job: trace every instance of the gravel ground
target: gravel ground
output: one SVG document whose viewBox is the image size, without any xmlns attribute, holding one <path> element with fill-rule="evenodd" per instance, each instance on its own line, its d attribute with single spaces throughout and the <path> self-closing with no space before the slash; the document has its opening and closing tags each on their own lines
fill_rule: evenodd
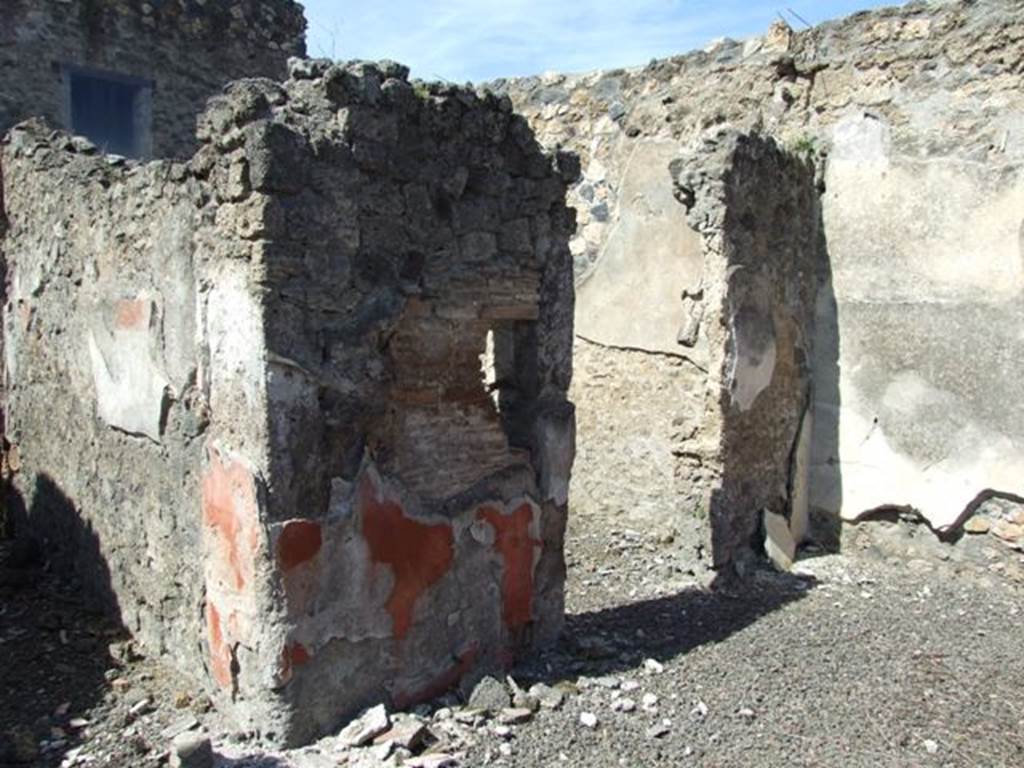
<svg viewBox="0 0 1024 768">
<path fill-rule="evenodd" d="M 565 694 L 558 709 L 542 707 L 523 724 L 505 724 L 450 696 L 398 722 L 424 724 L 426 755 L 405 763 L 441 766 L 449 753 L 463 766 L 851 766 L 1024 766 L 1024 554 L 989 537 L 966 537 L 955 545 L 940 544 L 924 527 L 898 518 L 859 526 L 843 539 L 843 555 L 809 552 L 791 575 L 757 567 L 742 593 L 730 596 L 700 588 L 692 541 L 613 528 L 614 521 L 575 516 L 568 541 L 570 572 L 565 638 L 559 647 L 514 670 L 511 677 L 525 690 L 538 683 Z M 155 663 L 135 656 L 132 644 L 104 621 L 77 608 L 74 586 L 42 573 L 0 567 L 0 765 L 139 766 L 166 764 L 174 733 L 201 726 L 213 735 L 219 765 L 260 768 L 397 765 L 407 753 L 390 746 L 350 750 L 333 737 L 298 753 L 270 754 L 225 729 L 203 696 Z"/>
</svg>

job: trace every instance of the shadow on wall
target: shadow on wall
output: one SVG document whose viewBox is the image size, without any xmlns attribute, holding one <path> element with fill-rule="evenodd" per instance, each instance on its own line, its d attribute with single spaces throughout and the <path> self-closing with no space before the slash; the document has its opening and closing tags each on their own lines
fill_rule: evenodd
<svg viewBox="0 0 1024 768">
<path fill-rule="evenodd" d="M 834 289 L 831 261 L 822 210 L 822 199 L 820 193 L 816 196 L 819 249 L 818 284 L 814 318 L 814 330 L 810 362 L 811 368 L 810 415 L 812 419 L 807 471 L 805 476 L 808 523 L 806 539 L 830 552 L 839 552 L 842 522 L 838 515 L 811 505 L 811 484 L 827 484 L 834 509 L 842 509 L 843 490 L 840 455 L 839 422 L 841 405 L 840 386 L 840 349 L 838 307 Z M 813 463 L 814 459 L 820 462 L 816 467 Z"/>
<path fill-rule="evenodd" d="M 100 557 L 95 537 L 77 518 L 72 503 L 48 477 L 40 477 L 35 485 L 32 502 L 27 506 L 20 492 L 5 478 L 3 485 L 3 503 L 12 516 L 18 538 L 0 543 L 0 637 L 5 638 L 0 675 L 0 689 L 10 694 L 0 698 L 0 765 L 54 765 L 88 738 L 88 731 L 69 726 L 71 719 L 85 714 L 109 696 L 111 673 L 117 666 L 108 643 L 124 637 L 123 628 L 111 624 L 103 615 L 82 610 L 82 584 L 76 579 L 61 578 L 62 565 L 69 572 L 74 547 L 85 546 L 92 557 Z M 87 578 L 103 578 L 102 589 L 110 596 L 109 574 L 104 572 L 101 557 L 98 566 L 83 575 Z M 51 728 L 62 728 L 61 742 L 43 757 L 37 745 L 55 739 Z M 46 533 L 43 539 L 31 538 L 29 525 Z"/>
<path fill-rule="evenodd" d="M 74 581 L 87 607 L 105 614 L 121 628 L 123 624 L 119 605 L 113 589 L 110 570 L 100 544 L 99 538 L 89 522 L 82 517 L 72 501 L 49 475 L 41 474 L 36 477 L 30 500 L 27 505 L 21 493 L 9 480 L 4 480 L 4 501 L 13 538 L 23 545 L 37 550 L 42 563 L 55 572 Z"/>
</svg>

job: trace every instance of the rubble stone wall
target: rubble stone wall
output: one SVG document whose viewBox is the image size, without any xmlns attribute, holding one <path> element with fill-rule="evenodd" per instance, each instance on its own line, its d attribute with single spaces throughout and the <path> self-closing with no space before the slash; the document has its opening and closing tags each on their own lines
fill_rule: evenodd
<svg viewBox="0 0 1024 768">
<path fill-rule="evenodd" d="M 150 157 L 187 157 L 195 148 L 196 119 L 208 98 L 233 78 L 261 76 L 283 78 L 288 57 L 305 54 L 303 8 L 291 0 L 232 0 L 228 2 L 203 2 L 191 0 L 146 3 L 121 0 L 5 0 L 0 28 L 0 135 L 18 121 L 37 115 L 55 126 L 70 127 L 68 68 L 81 68 L 135 79 L 151 86 L 148 109 L 152 127 Z"/>
<path fill-rule="evenodd" d="M 673 451 L 679 462 L 678 472 L 692 488 L 707 487 L 701 507 L 708 511 L 712 564 L 719 572 L 732 564 L 739 568 L 758 530 L 778 519 L 788 527 L 805 528 L 807 509 L 797 496 L 807 482 L 808 465 L 799 461 L 797 446 L 811 402 L 811 363 L 815 308 L 823 261 L 820 208 L 813 163 L 779 148 L 772 139 L 721 128 L 707 131 L 693 151 L 672 162 L 672 173 L 678 197 L 687 207 L 689 224 L 701 235 L 704 263 L 690 311 L 691 326 L 684 341 L 695 346 L 698 337 L 706 345 L 708 369 L 702 395 L 687 419 L 677 420 Z"/>
<path fill-rule="evenodd" d="M 295 61 L 289 81 L 241 80 L 212 102 L 199 124 L 200 151 L 186 164 L 115 164 L 101 156 L 79 157 L 75 142 L 30 124 L 13 132 L 3 156 L 5 205 L 11 225 L 3 242 L 9 270 L 9 417 L 21 464 L 14 483 L 25 494 L 45 474 L 95 532 L 122 612 L 131 604 L 145 626 L 166 620 L 149 606 L 175 598 L 185 619 L 170 636 L 157 630 L 139 637 L 182 658 L 200 648 L 208 682 L 224 707 L 271 742 L 305 742 L 378 700 L 404 706 L 443 692 L 463 679 L 509 664 L 521 651 L 554 640 L 562 626 L 564 573 L 563 542 L 574 441 L 574 413 L 566 395 L 571 380 L 573 283 L 568 241 L 575 225 L 564 191 L 579 175 L 574 156 L 544 153 L 508 100 L 455 87 L 409 83 L 403 66 Z M 126 558 L 143 540 L 149 557 L 171 560 L 175 574 L 136 575 Z M 80 458 L 107 445 L 125 480 Z M 60 302 L 35 276 L 44 267 L 70 299 Z M 162 539 L 137 535 L 162 517 L 171 531 Z M 111 272 L 105 262 L 120 258 L 133 267 Z M 54 325 L 30 324 L 33 309 Z M 168 338 L 189 342 L 170 354 Z"/>
<path fill-rule="evenodd" d="M 197 515 L 205 410 L 199 393 L 194 240 L 200 186 L 181 165 L 163 162 L 133 167 L 111 162 L 36 124 L 26 124 L 9 135 L 1 160 L 7 225 L 0 249 L 7 271 L 4 330 L 7 463 L 13 472 L 15 495 L 7 501 L 19 533 L 29 529 L 43 544 L 44 557 L 55 567 L 70 566 L 78 570 L 87 600 L 117 610 L 125 626 L 152 650 L 169 653 L 187 669 L 199 649 L 202 584 L 197 556 L 200 529 Z"/>
<path fill-rule="evenodd" d="M 816 160 L 823 185 L 822 216 L 831 272 L 819 297 L 814 369 L 812 434 L 805 441 L 812 481 L 804 491 L 814 509 L 851 519 L 884 505 L 918 508 L 937 528 L 953 525 L 981 493 L 1022 493 L 1024 410 L 1011 389 L 1020 376 L 1019 331 L 1024 314 L 1021 196 L 1024 192 L 1024 20 L 1020 0 L 920 3 L 860 14 L 801 32 L 777 24 L 765 36 L 741 42 L 722 39 L 696 52 L 635 69 L 537 77 L 495 83 L 530 120 L 542 143 L 580 153 L 584 176 L 570 194 L 580 225 L 572 244 L 579 288 L 576 327 L 588 344 L 574 388 L 582 439 L 573 495 L 613 511 L 624 502 L 610 490 L 609 470 L 647 490 L 636 507 L 661 508 L 654 525 L 682 510 L 699 512 L 702 493 L 688 494 L 683 482 L 666 474 L 673 437 L 652 426 L 664 422 L 664 402 L 676 401 L 676 420 L 700 386 L 708 350 L 682 344 L 693 296 L 669 296 L 651 275 L 670 274 L 669 286 L 692 283 L 700 253 L 668 204 L 667 162 L 710 128 L 723 124 L 774 136 L 783 147 Z M 658 385 L 644 378 L 651 367 L 670 368 Z M 630 414 L 620 433 L 600 425 Z"/>
</svg>

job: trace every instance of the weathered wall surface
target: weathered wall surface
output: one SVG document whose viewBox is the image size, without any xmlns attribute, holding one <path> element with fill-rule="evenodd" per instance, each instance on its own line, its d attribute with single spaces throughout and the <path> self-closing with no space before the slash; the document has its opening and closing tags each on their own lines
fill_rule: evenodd
<svg viewBox="0 0 1024 768">
<path fill-rule="evenodd" d="M 75 143 L 28 124 L 11 133 L 2 155 L 3 198 L 9 227 L 0 248 L 9 275 L 4 320 L 6 438 L 13 447 L 8 457 L 18 497 L 8 501 L 21 531 L 28 527 L 43 541 L 45 555 L 53 564 L 77 567 L 90 598 L 118 611 L 125 625 L 151 649 L 172 654 L 186 669 L 198 646 L 202 586 L 196 554 L 199 542 L 198 487 L 205 416 L 197 388 L 194 234 L 198 187 L 179 164 L 163 163 L 133 168 L 75 150 Z"/>
<path fill-rule="evenodd" d="M 678 196 L 687 206 L 689 223 L 701 236 L 704 255 L 695 333 L 706 341 L 708 369 L 700 405 L 678 427 L 673 448 L 691 470 L 688 486 L 705 489 L 701 507 L 709 512 L 712 564 L 719 571 L 743 558 L 762 524 L 769 529 L 769 550 L 781 546 L 783 558 L 793 558 L 792 538 L 771 535 L 776 524 L 799 532 L 806 524 L 806 512 L 795 495 L 807 482 L 807 466 L 798 462 L 796 448 L 810 404 L 815 305 L 823 262 L 820 210 L 813 163 L 782 150 L 771 139 L 720 128 L 708 130 L 693 150 L 671 164 Z"/>
<path fill-rule="evenodd" d="M 574 411 L 566 396 L 572 373 L 572 216 L 564 191 L 579 175 L 574 156 L 544 154 L 508 100 L 448 86 L 411 84 L 401 66 L 296 61 L 286 84 L 252 79 L 231 84 L 199 120 L 200 151 L 186 164 L 137 165 L 79 153 L 89 146 L 29 123 L 14 131 L 3 155 L 4 203 L 10 225 L 2 244 L 9 271 L 6 344 L 10 435 L 20 458 L 15 484 L 29 501 L 28 529 L 43 534 L 48 508 L 35 490 L 42 478 L 65 500 L 67 523 L 83 527 L 98 551 L 77 551 L 79 562 L 111 572 L 110 596 L 148 645 L 194 661 L 197 648 L 219 702 L 270 741 L 301 742 L 329 730 L 364 706 L 385 700 L 401 706 L 440 694 L 464 677 L 508 664 L 520 651 L 554 640 L 562 623 L 564 568 L 562 549 L 574 442 Z"/>
<path fill-rule="evenodd" d="M 662 215 L 656 202 L 670 183 L 654 161 L 646 173 L 637 158 L 657 158 L 671 141 L 683 148 L 710 126 L 729 124 L 776 136 L 785 147 L 814 157 L 824 168 L 823 221 L 833 275 L 820 295 L 814 395 L 810 496 L 811 506 L 851 518 L 880 505 L 917 506 L 937 527 L 949 524 L 983 490 L 1021 493 L 1023 411 L 1010 389 L 1019 376 L 1022 306 L 1021 196 L 1024 192 L 1024 95 L 1020 62 L 1024 51 L 1024 6 L 1018 1 L 912 3 L 902 8 L 866 13 L 798 33 L 777 25 L 762 39 L 717 42 L 708 49 L 635 69 L 572 76 L 554 75 L 497 83 L 529 118 L 543 143 L 575 149 L 582 158 L 584 176 L 571 195 L 581 223 L 572 246 L 581 287 L 577 328 L 614 328 L 620 336 L 593 334 L 605 347 L 589 355 L 588 370 L 628 370 L 636 354 L 615 347 L 665 353 L 664 321 L 648 307 L 632 322 L 623 316 L 652 300 L 664 301 L 646 278 L 653 262 L 665 262 L 663 242 L 674 243 L 667 268 L 682 275 L 693 256 L 672 215 Z M 629 399 L 631 413 L 646 412 L 652 425 L 662 417 L 658 400 L 645 407 L 643 387 L 624 389 L 603 374 L 599 380 L 576 377 L 580 435 L 600 435 L 603 411 L 586 406 L 589 392 Z M 678 508 L 678 485 L 665 478 L 663 458 L 632 469 L 650 489 L 662 489 L 665 515 Z M 605 467 L 586 458 L 616 450 L 615 440 L 590 447 L 584 439 L 574 481 L 582 487 L 596 484 Z M 612 300 L 606 316 L 584 297 L 592 285 L 613 300 L 618 287 L 632 286 L 639 297 L 632 308 Z M 705 351 L 679 345 L 675 354 L 702 367 Z M 681 302 L 657 311 L 680 313 L 690 297 L 680 296 Z M 693 387 L 665 380 L 681 397 Z"/>
<path fill-rule="evenodd" d="M 194 0 L 146 3 L 117 0 L 4 0 L 0 30 L 0 135 L 18 121 L 37 115 L 55 126 L 70 126 L 67 73 L 68 66 L 99 70 L 151 82 L 152 155 L 159 157 L 187 157 L 195 148 L 196 119 L 208 98 L 230 80 L 242 77 L 284 77 L 287 57 L 305 54 L 305 24 L 301 7 L 290 0 L 233 0 L 229 2 L 201 2 Z"/>
</svg>

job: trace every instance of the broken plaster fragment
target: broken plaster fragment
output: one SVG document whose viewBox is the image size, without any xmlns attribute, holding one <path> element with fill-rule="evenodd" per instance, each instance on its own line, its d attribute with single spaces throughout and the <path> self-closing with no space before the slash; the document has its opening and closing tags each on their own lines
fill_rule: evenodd
<svg viewBox="0 0 1024 768">
<path fill-rule="evenodd" d="M 126 299 L 99 306 L 95 311 L 87 339 L 98 414 L 108 425 L 129 434 L 145 436 L 158 443 L 161 439 L 164 415 L 170 391 L 170 383 L 159 362 L 158 318 L 154 302 L 148 297 L 140 296 L 135 299 Z"/>
</svg>

